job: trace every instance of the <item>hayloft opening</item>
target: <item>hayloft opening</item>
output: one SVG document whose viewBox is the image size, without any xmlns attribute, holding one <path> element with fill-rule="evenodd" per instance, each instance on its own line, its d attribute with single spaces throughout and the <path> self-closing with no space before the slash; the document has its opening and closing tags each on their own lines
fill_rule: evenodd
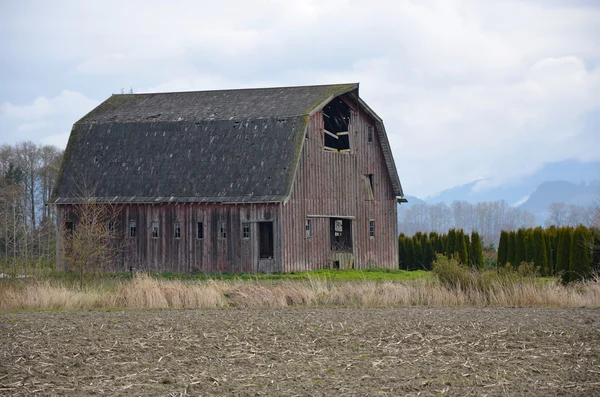
<svg viewBox="0 0 600 397">
<path fill-rule="evenodd" d="M 268 259 L 273 258 L 274 254 L 273 222 L 259 222 L 259 254 L 261 259 Z"/>
<path fill-rule="evenodd" d="M 323 110 L 324 134 L 324 148 L 326 151 L 337 152 L 350 152 L 349 126 L 351 109 L 343 100 L 336 98 L 326 105 Z"/>
<path fill-rule="evenodd" d="M 349 219 L 330 218 L 330 225 L 331 247 L 331 251 L 342 252 L 352 252 L 351 220 Z"/>
</svg>

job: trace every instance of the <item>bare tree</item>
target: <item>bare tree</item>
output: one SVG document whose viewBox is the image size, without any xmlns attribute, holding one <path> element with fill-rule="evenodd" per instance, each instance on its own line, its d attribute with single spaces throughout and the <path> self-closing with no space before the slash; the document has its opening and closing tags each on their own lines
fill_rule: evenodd
<svg viewBox="0 0 600 397">
<path fill-rule="evenodd" d="M 99 274 L 104 272 L 120 253 L 119 248 L 116 244 L 116 221 L 120 212 L 112 205 L 95 202 L 92 194 L 86 194 L 80 198 L 80 203 L 72 206 L 69 212 L 60 219 L 61 230 L 60 255 L 61 259 L 66 269 L 75 272 L 82 289 L 86 280 L 95 277 Z"/>
<path fill-rule="evenodd" d="M 561 227 L 566 225 L 566 223 L 568 212 L 568 208 L 566 203 L 562 202 L 551 202 L 548 208 L 549 217 L 547 223 L 548 226 L 553 225 L 557 227 Z"/>
</svg>

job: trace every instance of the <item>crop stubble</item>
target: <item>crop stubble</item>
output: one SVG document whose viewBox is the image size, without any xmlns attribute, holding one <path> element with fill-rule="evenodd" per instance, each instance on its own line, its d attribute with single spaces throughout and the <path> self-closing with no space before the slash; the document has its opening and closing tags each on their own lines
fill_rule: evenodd
<svg viewBox="0 0 600 397">
<path fill-rule="evenodd" d="M 514 308 L 440 308 L 354 309 L 325 309 L 166 310 L 12 313 L 0 315 L 0 395 L 28 395 L 35 392 L 45 395 L 297 395 L 508 395 L 521 394 L 554 395 L 600 395 L 600 311 L 596 309 Z"/>
</svg>

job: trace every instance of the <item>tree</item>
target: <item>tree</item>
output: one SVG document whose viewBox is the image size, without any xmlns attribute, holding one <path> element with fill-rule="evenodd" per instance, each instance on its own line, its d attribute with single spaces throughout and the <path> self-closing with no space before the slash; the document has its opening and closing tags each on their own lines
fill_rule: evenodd
<svg viewBox="0 0 600 397">
<path fill-rule="evenodd" d="M 500 267 L 504 266 L 506 264 L 508 255 L 508 235 L 507 231 L 503 230 L 502 229 L 500 236 L 499 244 L 498 247 L 497 266 Z M 473 236 L 472 238 L 472 244 L 473 242 Z"/>
<path fill-rule="evenodd" d="M 60 220 L 62 236 L 61 249 L 61 258 L 67 270 L 73 271 L 77 276 L 81 290 L 87 278 L 92 278 L 105 271 L 110 264 L 115 260 L 120 253 L 114 238 L 116 233 L 116 222 L 119 211 L 115 208 L 107 204 L 98 204 L 91 199 L 92 194 L 85 194 L 81 200 L 81 203 L 73 205 L 69 218 Z"/>
<path fill-rule="evenodd" d="M 579 226 L 574 231 L 571 241 L 569 263 L 569 270 L 571 275 L 570 277 L 571 281 L 575 280 L 586 279 L 590 277 L 591 273 L 592 254 L 591 239 L 592 236 L 590 230 L 584 226 Z"/>
<path fill-rule="evenodd" d="M 571 239 L 572 230 L 566 227 L 558 229 L 558 233 L 557 237 L 558 241 L 557 249 L 556 262 L 556 273 L 561 279 L 563 283 L 567 283 L 571 280 L 571 276 L 569 270 L 570 255 Z"/>
<path fill-rule="evenodd" d="M 482 270 L 484 266 L 484 261 L 482 244 L 481 239 L 479 235 L 475 230 L 471 234 L 471 243 L 470 256 L 472 265 Z"/>
<path fill-rule="evenodd" d="M 562 202 L 553 202 L 549 204 L 548 211 L 549 215 L 548 222 L 548 226 L 553 225 L 560 228 L 566 224 L 568 213 L 568 208 L 566 203 Z"/>
<path fill-rule="evenodd" d="M 458 253 L 459 259 L 463 264 L 467 265 L 469 264 L 468 249 L 469 244 L 468 240 L 468 236 L 465 235 L 462 229 L 457 233 L 456 246 L 456 252 Z"/>
<path fill-rule="evenodd" d="M 542 227 L 538 227 L 533 230 L 533 261 L 535 265 L 539 267 L 542 275 L 545 276 L 549 276 L 550 274 L 548 267 L 547 251 L 546 246 L 546 241 Z"/>
</svg>

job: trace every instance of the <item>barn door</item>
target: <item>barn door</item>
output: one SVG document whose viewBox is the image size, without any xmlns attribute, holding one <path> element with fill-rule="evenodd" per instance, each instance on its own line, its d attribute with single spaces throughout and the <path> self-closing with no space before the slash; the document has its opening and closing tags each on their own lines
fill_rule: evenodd
<svg viewBox="0 0 600 397">
<path fill-rule="evenodd" d="M 352 234 L 352 222 L 350 219 L 330 218 L 330 238 L 332 257 L 332 268 L 345 269 L 354 267 L 353 243 Z"/>
</svg>

